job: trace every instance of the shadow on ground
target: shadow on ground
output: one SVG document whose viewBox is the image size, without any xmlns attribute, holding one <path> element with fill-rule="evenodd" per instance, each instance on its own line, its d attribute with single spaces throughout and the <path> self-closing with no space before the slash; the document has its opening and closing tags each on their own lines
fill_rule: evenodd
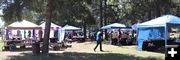
<svg viewBox="0 0 180 60">
<path fill-rule="evenodd" d="M 36 55 L 32 55 L 32 53 L 22 53 L 22 56 L 9 56 L 9 59 L 6 60 L 163 60 L 159 58 L 147 57 L 149 58 L 137 57 L 130 55 L 121 54 L 111 53 L 84 53 L 70 52 L 65 52 L 63 53 L 51 53 L 47 56 L 43 56 L 42 54 L 38 55 L 34 56 Z"/>
<path fill-rule="evenodd" d="M 27 48 L 17 48 L 14 50 L 12 51 L 14 52 L 27 51 L 32 51 L 32 48 L 34 47 L 29 47 Z M 63 51 L 68 48 L 72 47 L 72 45 L 65 45 L 57 48 L 62 48 L 57 50 L 59 51 Z M 2 51 L 10 51 L 9 48 L 7 49 L 2 49 Z M 53 51 L 55 49 L 52 47 L 48 49 L 51 50 Z M 38 47 L 40 48 L 41 51 L 42 49 L 42 47 Z"/>
</svg>

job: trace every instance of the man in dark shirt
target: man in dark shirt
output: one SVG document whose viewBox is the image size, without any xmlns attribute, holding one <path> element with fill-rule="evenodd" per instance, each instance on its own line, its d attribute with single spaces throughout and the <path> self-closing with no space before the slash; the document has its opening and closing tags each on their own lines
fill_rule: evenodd
<svg viewBox="0 0 180 60">
<path fill-rule="evenodd" d="M 100 46 L 100 51 L 104 51 L 102 49 L 102 31 L 100 29 L 96 34 L 96 36 L 95 34 L 97 44 L 94 49 L 94 52 L 98 46 L 99 44 Z"/>
</svg>

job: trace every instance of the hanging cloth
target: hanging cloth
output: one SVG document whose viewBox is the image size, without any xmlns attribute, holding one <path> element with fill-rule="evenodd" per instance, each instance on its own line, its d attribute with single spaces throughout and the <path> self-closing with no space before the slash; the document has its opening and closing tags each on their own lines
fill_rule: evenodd
<svg viewBox="0 0 180 60">
<path fill-rule="evenodd" d="M 54 37 L 57 38 L 58 38 L 58 30 L 54 30 Z"/>
<path fill-rule="evenodd" d="M 29 29 L 28 33 L 28 37 L 31 37 L 31 31 Z"/>
<path fill-rule="evenodd" d="M 41 30 L 39 30 L 38 34 L 39 36 L 37 37 L 42 38 L 43 31 Z"/>
<path fill-rule="evenodd" d="M 26 39 L 26 30 L 24 30 L 24 39 Z"/>
<path fill-rule="evenodd" d="M 17 30 L 17 35 L 20 39 L 21 35 L 21 31 L 19 30 Z"/>
<path fill-rule="evenodd" d="M 10 30 L 6 29 L 6 37 L 7 41 L 9 38 L 9 31 Z"/>
<path fill-rule="evenodd" d="M 35 38 L 35 29 L 33 29 L 33 38 Z"/>
</svg>

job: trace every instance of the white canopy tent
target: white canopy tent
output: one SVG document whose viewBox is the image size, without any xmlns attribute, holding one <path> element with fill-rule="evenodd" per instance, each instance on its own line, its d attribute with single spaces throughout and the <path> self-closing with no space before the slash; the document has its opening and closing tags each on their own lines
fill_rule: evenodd
<svg viewBox="0 0 180 60">
<path fill-rule="evenodd" d="M 165 15 L 163 16 L 162 16 L 152 20 L 139 24 L 138 23 L 138 27 L 137 25 L 138 29 L 141 28 L 146 28 L 159 27 L 163 27 L 164 29 L 165 36 L 164 37 L 165 41 L 165 45 L 167 45 L 167 41 L 168 37 L 169 33 L 168 35 L 169 31 L 168 33 L 168 28 L 172 26 L 177 26 L 175 27 L 180 26 L 180 18 L 172 15 Z M 140 44 L 139 42 L 138 44 Z M 138 38 L 138 40 L 139 40 L 139 39 Z"/>
<path fill-rule="evenodd" d="M 23 21 L 18 21 L 11 24 L 6 27 L 6 30 L 7 28 L 8 32 L 6 32 L 7 36 L 13 36 L 18 34 L 17 31 L 23 32 L 21 33 L 20 33 L 22 37 L 22 39 L 26 38 L 27 35 L 28 37 L 28 32 L 29 32 L 33 33 L 31 35 L 31 37 L 35 37 L 37 32 L 38 32 L 39 28 L 40 29 L 42 28 L 37 25 L 31 22 L 26 20 L 21 20 Z M 10 33 L 12 34 L 9 34 Z"/>
<path fill-rule="evenodd" d="M 56 27 L 60 28 L 62 27 L 53 23 L 51 23 L 51 28 L 58 28 Z M 45 29 L 45 22 L 39 25 L 39 26 L 43 28 L 41 29 Z"/>
<path fill-rule="evenodd" d="M 37 25 L 33 23 L 26 20 L 21 20 L 23 21 L 18 21 L 11 24 L 6 27 L 9 29 L 33 29 L 42 28 Z"/>
<path fill-rule="evenodd" d="M 80 30 L 81 28 L 76 27 L 68 25 L 66 25 L 61 29 L 66 30 Z"/>
<path fill-rule="evenodd" d="M 103 28 L 100 29 L 107 29 L 116 28 L 120 28 L 127 27 L 123 24 L 115 23 L 111 24 L 101 27 Z"/>
<path fill-rule="evenodd" d="M 58 29 L 62 27 L 53 23 L 51 23 L 50 36 L 50 38 L 54 38 L 54 31 L 56 30 L 60 30 Z M 42 27 L 43 31 L 44 34 L 45 24 L 45 22 L 43 23 L 38 26 Z"/>
<path fill-rule="evenodd" d="M 135 23 L 137 24 L 134 24 L 130 27 L 134 30 L 137 30 L 137 27 L 139 23 Z"/>
<path fill-rule="evenodd" d="M 65 25 L 63 28 L 59 29 L 59 42 L 62 42 L 64 40 L 65 32 L 67 31 L 80 30 L 81 28 L 76 27 L 68 25 Z"/>
</svg>

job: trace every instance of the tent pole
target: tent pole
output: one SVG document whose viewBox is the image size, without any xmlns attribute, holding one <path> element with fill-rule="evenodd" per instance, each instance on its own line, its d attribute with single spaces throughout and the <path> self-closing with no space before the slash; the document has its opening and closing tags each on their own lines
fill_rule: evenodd
<svg viewBox="0 0 180 60">
<path fill-rule="evenodd" d="M 167 22 L 165 25 L 165 53 L 168 53 L 167 52 L 167 48 L 166 50 L 167 46 L 166 48 L 167 44 L 167 39 L 168 35 L 167 37 L 168 33 L 167 35 L 168 31 Z M 167 56 L 166 54 L 164 55 Z"/>
</svg>

